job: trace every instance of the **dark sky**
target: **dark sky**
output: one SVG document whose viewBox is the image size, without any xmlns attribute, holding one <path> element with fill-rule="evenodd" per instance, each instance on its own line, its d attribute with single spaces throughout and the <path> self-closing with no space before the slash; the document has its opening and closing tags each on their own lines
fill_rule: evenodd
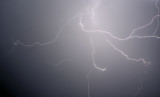
<svg viewBox="0 0 160 97">
<path fill-rule="evenodd" d="M 83 32 L 79 24 L 79 17 L 81 13 L 86 13 L 84 3 L 80 0 L 1 0 L 0 3 L 0 74 L 0 97 L 88 97 L 88 88 L 87 75 L 92 65 L 92 70 L 89 77 L 89 91 L 90 97 L 160 97 L 160 40 L 155 38 L 139 39 L 135 38 L 127 41 L 119 41 L 112 38 L 99 32 L 93 33 Z M 151 18 L 157 14 L 157 10 L 155 7 L 155 0 L 102 0 L 99 6 L 96 10 L 96 19 L 103 29 L 112 32 L 112 34 L 122 38 L 127 37 L 133 29 L 148 23 L 151 19 Z M 120 53 L 115 50 L 107 43 L 105 38 L 109 39 L 115 46 L 133 58 L 143 58 L 147 61 L 151 61 L 151 63 L 147 66 L 141 62 L 137 62 L 128 60 Z M 49 42 L 55 39 L 59 30 L 68 20 L 77 15 L 77 16 L 65 25 L 60 35 L 55 43 L 44 45 L 24 46 L 19 44 L 15 45 L 14 44 L 17 40 L 24 44 L 32 44 L 36 42 L 45 43 Z M 136 32 L 135 35 L 143 36 L 148 35 L 152 35 L 157 24 L 155 19 L 152 24 Z M 97 65 L 102 68 L 108 68 L 104 72 L 94 68 L 91 55 L 92 49 L 89 39 L 92 37 L 96 51 L 94 56 Z M 90 6 L 95 0 L 86 0 L 86 5 Z M 90 24 L 90 20 L 86 16 L 83 22 Z M 159 28 L 156 35 L 160 35 Z M 63 61 L 61 64 L 55 65 L 61 61 Z M 160 0 L 157 5 L 160 6 Z"/>
</svg>

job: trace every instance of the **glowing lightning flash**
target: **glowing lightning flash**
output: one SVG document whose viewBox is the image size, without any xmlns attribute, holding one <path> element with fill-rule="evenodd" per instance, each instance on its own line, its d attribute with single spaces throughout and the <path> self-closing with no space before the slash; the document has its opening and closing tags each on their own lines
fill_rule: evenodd
<svg viewBox="0 0 160 97">
<path fill-rule="evenodd" d="M 73 17 L 65 23 L 64 24 L 60 29 L 55 38 L 55 39 L 49 42 L 44 43 L 36 42 L 32 44 L 25 44 L 18 40 L 17 40 L 13 42 L 14 46 L 20 45 L 23 46 L 27 46 L 31 47 L 37 45 L 41 45 L 41 46 L 55 43 L 60 36 L 60 35 L 62 32 L 62 31 L 66 25 L 67 25 L 73 20 L 77 18 L 79 18 L 79 24 L 81 28 L 82 31 L 87 32 L 99 32 L 103 34 L 105 34 L 114 39 L 121 41 L 125 41 L 135 38 L 143 38 L 141 39 L 148 38 L 153 38 L 160 39 L 160 37 L 156 36 L 156 34 L 159 28 L 160 23 L 159 19 L 160 13 L 159 15 L 160 7 L 159 9 L 158 4 L 159 0 L 156 0 L 155 7 L 157 9 L 157 13 L 156 15 L 152 17 L 150 22 L 142 26 L 136 28 L 132 30 L 132 31 L 129 35 L 128 37 L 124 38 L 120 38 L 114 35 L 110 32 L 104 30 L 98 29 L 94 30 L 90 29 L 86 29 L 85 24 L 84 25 L 82 21 L 83 17 L 84 13 L 85 15 L 84 11 L 81 15 L 78 14 Z M 145 28 L 152 24 L 155 19 L 157 20 L 157 25 L 154 32 L 153 31 L 153 35 L 149 36 L 142 36 L 134 35 L 135 33 L 136 32 L 141 29 Z M 129 55 L 126 54 L 115 46 L 112 42 L 107 39 L 106 39 L 110 46 L 115 50 L 120 53 L 125 57 L 126 57 L 126 59 L 139 62 L 144 62 L 142 63 L 147 64 L 151 62 L 146 62 L 145 59 L 141 58 L 130 58 Z M 87 9 L 87 15 L 88 13 L 90 17 L 93 22 L 95 21 L 95 14 L 96 16 L 95 10 L 99 7 L 100 3 L 100 0 L 97 0 L 95 4 L 91 8 L 87 6 L 86 2 L 84 1 L 86 0 L 82 0 L 84 4 L 86 11 Z M 95 61 L 95 57 L 94 55 L 96 51 L 95 48 L 92 38 L 90 38 L 90 42 L 92 47 L 92 63 L 93 61 L 92 66 L 93 66 L 97 69 L 101 71 L 105 71 L 106 69 L 107 68 L 102 68 L 98 67 Z M 90 70 L 87 75 L 88 85 L 88 97 L 89 97 L 89 76 L 91 72 L 92 68 L 91 66 Z M 56 65 L 62 64 L 61 63 L 68 60 L 70 59 L 65 59 L 61 61 Z M 141 90 L 143 86 L 141 86 L 138 91 L 137 94 Z"/>
<path fill-rule="evenodd" d="M 160 37 L 159 37 L 155 35 L 159 27 L 159 15 L 160 17 L 159 12 L 158 1 L 160 0 L 157 0 L 155 6 L 157 9 L 157 14 L 153 17 L 152 18 L 150 22 L 149 23 L 137 28 L 133 29 L 131 33 L 128 37 L 124 38 L 120 38 L 116 36 L 115 36 L 110 32 L 99 29 L 95 30 L 91 30 L 85 29 L 85 25 L 82 23 L 83 13 L 80 17 L 79 25 L 81 26 L 81 29 L 85 32 L 99 32 L 103 34 L 106 34 L 111 37 L 117 40 L 124 41 L 135 38 L 155 38 L 160 39 Z M 152 34 L 154 35 L 148 36 L 140 36 L 134 35 L 135 32 L 148 26 L 151 25 L 156 18 L 157 18 L 157 21 L 158 23 L 154 33 Z M 107 41 L 111 47 L 120 53 L 129 60 L 135 61 L 142 62 L 145 64 L 149 64 L 151 62 L 146 62 L 145 59 L 141 58 L 138 59 L 130 58 L 129 55 L 125 54 L 124 52 L 119 49 L 114 45 L 107 39 Z M 92 7 L 92 12 L 87 12 L 90 13 L 94 13 L 94 14 L 90 14 L 92 15 L 91 17 L 92 19 L 95 15 L 95 14 L 94 10 L 94 9 L 98 7 L 97 6 L 93 8 Z M 100 71 L 101 69 L 96 67 L 98 66 L 94 64 L 95 68 L 99 69 Z M 88 9 L 90 8 L 86 7 L 87 9 L 87 11 L 89 11 Z M 104 69 L 101 70 L 104 71 Z M 92 44 L 93 46 L 93 41 Z M 94 61 L 94 56 L 93 59 Z"/>
<path fill-rule="evenodd" d="M 159 37 L 155 35 L 157 32 L 159 28 L 160 23 L 159 18 L 160 14 L 159 16 L 160 7 L 159 9 L 158 4 L 159 0 L 156 0 L 155 5 L 155 6 L 157 10 L 157 14 L 154 16 L 152 18 L 150 22 L 142 26 L 136 28 L 132 30 L 131 34 L 129 34 L 129 36 L 125 38 L 120 38 L 114 35 L 110 32 L 99 29 L 93 30 L 91 29 L 87 30 L 89 29 L 85 29 L 85 25 L 82 23 L 83 13 L 82 13 L 80 17 L 79 24 L 80 25 L 82 30 L 85 32 L 99 32 L 103 34 L 106 34 L 112 38 L 113 38 L 120 41 L 126 41 L 130 39 L 137 38 L 155 38 L 160 39 L 160 37 Z M 149 36 L 142 36 L 134 35 L 136 31 L 140 30 L 141 29 L 145 28 L 152 24 L 155 19 L 157 19 L 157 25 L 154 31 L 153 35 Z M 120 53 L 125 57 L 126 57 L 126 59 L 139 62 L 144 62 L 142 63 L 147 64 L 152 63 L 150 62 L 146 62 L 145 59 L 141 58 L 138 59 L 130 58 L 129 55 L 125 54 L 124 52 L 119 49 L 114 45 L 107 39 L 106 39 L 109 44 L 112 48 Z M 92 38 L 89 40 L 91 41 L 92 49 L 92 55 L 93 65 L 95 68 L 99 70 L 104 71 L 107 69 L 105 68 L 101 68 L 96 65 L 94 56 L 95 50 L 94 44 Z M 93 9 L 92 7 L 90 12 L 89 8 L 86 5 L 85 1 L 83 0 L 84 5 L 87 11 L 90 16 L 90 17 L 93 21 L 95 15 L 95 11 L 94 10 L 99 6 L 95 6 Z M 92 69 L 90 67 L 90 71 L 89 71 L 87 76 L 88 86 L 88 97 L 90 96 L 89 83 L 89 76 L 91 72 Z M 141 82 L 140 80 L 141 84 L 139 88 L 133 97 L 134 97 L 139 94 L 142 88 L 143 88 L 143 85 L 142 80 Z"/>
<path fill-rule="evenodd" d="M 159 23 L 160 23 L 159 19 L 160 13 L 159 15 L 160 7 L 159 9 L 158 4 L 159 0 L 156 0 L 156 2 L 155 6 L 157 10 L 157 14 L 154 16 L 152 18 L 150 22 L 140 27 L 138 27 L 132 30 L 131 34 L 128 37 L 124 38 L 120 38 L 114 35 L 110 32 L 103 30 L 99 29 L 95 30 L 91 30 L 85 29 L 85 25 L 82 23 L 83 13 L 80 15 L 79 24 L 82 30 L 82 31 L 87 32 L 99 32 L 103 34 L 106 34 L 111 37 L 117 40 L 124 41 L 125 41 L 135 38 L 155 38 L 160 39 L 160 37 L 159 37 L 155 35 L 157 32 L 159 27 Z M 60 35 L 62 32 L 65 26 L 69 24 L 72 20 L 76 19 L 79 15 L 80 14 L 78 14 L 74 16 L 65 23 L 64 24 L 60 29 L 55 38 L 55 39 L 49 42 L 44 43 L 36 42 L 32 44 L 25 44 L 18 40 L 14 41 L 13 42 L 14 46 L 20 45 L 25 46 L 30 46 L 41 45 L 41 46 L 50 44 L 54 44 L 60 36 Z M 154 32 L 153 35 L 149 36 L 140 36 L 134 35 L 135 32 L 148 26 L 152 24 L 155 19 L 157 19 L 157 27 L 156 27 Z M 95 10 L 97 9 L 100 4 L 99 5 L 100 1 L 101 0 L 97 0 L 93 7 L 91 8 L 87 7 L 87 5 L 84 0 L 82 0 L 87 11 L 91 18 L 91 20 L 95 21 L 94 20 L 95 14 Z M 107 41 L 112 48 L 119 52 L 129 60 L 137 61 L 142 62 L 145 64 L 151 63 L 150 62 L 146 62 L 143 58 L 137 59 L 130 58 L 129 55 L 127 55 L 122 51 L 115 46 L 108 40 Z M 95 50 L 94 45 L 92 40 L 91 38 L 91 42 L 93 50 L 92 56 L 93 60 L 93 63 L 94 67 L 98 69 L 99 70 L 105 71 L 106 70 L 105 68 L 103 69 L 99 68 L 95 63 L 94 58 L 94 54 Z"/>
</svg>

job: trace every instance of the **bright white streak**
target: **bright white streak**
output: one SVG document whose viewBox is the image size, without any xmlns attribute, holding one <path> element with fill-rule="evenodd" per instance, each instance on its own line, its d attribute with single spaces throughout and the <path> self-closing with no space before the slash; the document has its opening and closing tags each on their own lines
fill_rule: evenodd
<svg viewBox="0 0 160 97">
<path fill-rule="evenodd" d="M 43 46 L 44 45 L 53 44 L 57 41 L 60 36 L 60 35 L 65 27 L 66 26 L 72 21 L 78 17 L 80 15 L 78 14 L 77 14 L 63 24 L 59 30 L 55 38 L 56 39 L 54 39 L 51 41 L 43 43 L 37 42 L 32 43 L 34 44 L 25 44 L 18 40 L 13 42 L 13 44 L 18 45 L 18 44 L 24 46 L 32 46 L 30 47 L 37 45 Z"/>
<path fill-rule="evenodd" d="M 114 45 L 107 39 L 106 39 L 110 46 L 117 51 L 122 54 L 122 55 L 126 57 L 126 59 L 139 62 L 144 62 L 142 63 L 147 64 L 151 62 L 146 62 L 143 58 L 135 59 L 129 57 L 129 56 L 119 49 Z"/>
<path fill-rule="evenodd" d="M 89 30 L 85 29 L 85 26 L 82 22 L 83 13 L 80 17 L 79 25 L 80 25 L 82 30 L 85 32 L 98 32 L 108 34 L 109 36 L 118 40 L 128 40 L 134 38 L 155 38 L 160 39 L 160 37 L 156 36 L 155 35 L 158 30 L 160 21 L 159 20 L 159 15 L 160 17 L 159 11 L 160 13 L 160 7 L 159 9 L 158 4 L 159 0 L 158 0 L 155 2 L 155 6 L 157 10 L 157 14 L 151 18 L 150 22 L 146 24 L 145 24 L 142 26 L 136 28 L 132 30 L 128 37 L 124 38 L 120 38 L 114 35 L 110 32 L 103 30 L 99 29 L 93 30 Z M 153 31 L 153 35 L 145 36 L 140 36 L 134 35 L 133 37 L 133 34 L 139 30 L 144 28 L 152 24 L 157 17 L 157 23 L 158 21 L 157 26 L 157 28 L 156 26 L 154 33 Z M 87 13 L 93 13 L 89 15 L 91 15 L 92 20 L 93 19 L 95 18 L 92 18 L 93 17 L 95 16 L 95 11 L 93 10 L 98 9 L 96 8 L 100 5 L 98 4 L 90 10 L 92 11 Z M 89 8 L 85 5 L 85 7 L 87 10 L 88 12 L 89 10 Z M 85 1 L 83 0 L 84 4 L 85 4 Z M 99 0 L 97 1 L 99 4 Z"/>
<path fill-rule="evenodd" d="M 104 71 L 107 69 L 105 68 L 101 68 L 97 66 L 95 60 L 94 56 L 95 52 L 95 48 L 92 38 L 90 38 L 90 40 L 92 47 L 92 59 L 94 67 L 99 70 Z"/>
<path fill-rule="evenodd" d="M 79 25 L 80 25 L 82 30 L 85 32 L 98 32 L 106 34 L 113 38 L 117 40 L 125 40 L 123 41 L 135 38 L 155 38 L 160 39 L 160 37 L 152 35 L 150 36 L 136 36 L 138 35 L 132 36 L 136 31 L 137 31 L 148 26 L 152 24 L 155 18 L 159 17 L 160 15 L 155 15 L 157 16 L 152 17 L 151 21 L 147 24 L 145 25 L 132 30 L 131 34 L 127 37 L 125 38 L 120 38 L 116 36 L 115 36 L 110 32 L 103 30 L 99 29 L 95 30 L 91 30 L 85 29 L 85 25 L 82 23 L 82 19 L 83 13 L 80 17 Z"/>
<path fill-rule="evenodd" d="M 90 66 L 89 71 L 87 75 L 87 85 L 88 97 L 90 97 L 90 82 L 89 77 L 91 73 L 92 69 L 92 66 Z"/>
</svg>

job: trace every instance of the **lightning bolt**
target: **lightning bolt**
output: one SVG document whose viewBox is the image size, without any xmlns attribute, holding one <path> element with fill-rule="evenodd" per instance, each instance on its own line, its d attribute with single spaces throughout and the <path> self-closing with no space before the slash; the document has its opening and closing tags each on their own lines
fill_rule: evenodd
<svg viewBox="0 0 160 97">
<path fill-rule="evenodd" d="M 14 45 L 19 45 L 23 46 L 30 47 L 38 45 L 42 46 L 50 44 L 54 44 L 58 39 L 62 33 L 63 30 L 68 24 L 79 16 L 79 14 L 77 14 L 75 15 L 63 24 L 59 30 L 55 38 L 51 41 L 43 43 L 37 42 L 30 44 L 25 44 L 22 42 L 18 40 L 14 41 L 13 42 Z"/>
<path fill-rule="evenodd" d="M 114 35 L 110 32 L 104 30 L 98 29 L 94 30 L 90 29 L 92 30 L 85 29 L 85 25 L 82 23 L 83 13 L 81 13 L 79 21 L 79 25 L 81 26 L 82 31 L 87 32 L 99 32 L 103 34 L 105 34 L 117 40 L 124 41 L 125 41 L 135 38 L 155 38 L 160 39 L 160 37 L 156 36 L 155 34 L 156 34 L 159 27 L 159 10 L 160 10 L 158 6 L 158 4 L 159 0 L 157 0 L 155 4 L 155 6 L 157 10 L 157 14 L 154 16 L 152 18 L 150 22 L 142 26 L 136 28 L 132 30 L 132 31 L 129 35 L 128 37 L 124 38 L 120 38 Z M 27 46 L 31 47 L 37 45 L 43 46 L 44 45 L 53 44 L 57 41 L 66 25 L 68 25 L 68 24 L 79 16 L 79 14 L 77 14 L 63 24 L 59 30 L 54 40 L 47 42 L 44 43 L 36 42 L 32 44 L 25 44 L 22 42 L 18 40 L 14 41 L 13 42 L 14 46 L 20 45 L 23 46 Z M 148 36 L 140 36 L 134 35 L 135 33 L 136 32 L 141 29 L 145 28 L 150 25 L 152 24 L 155 19 L 157 19 L 157 26 L 153 34 L 154 35 Z M 145 59 L 141 58 L 138 59 L 130 58 L 129 55 L 125 54 L 124 52 L 119 49 L 114 45 L 107 39 L 107 41 L 111 47 L 120 53 L 129 60 L 143 62 L 145 64 L 147 64 L 151 62 L 146 62 Z M 100 2 L 100 0 L 97 0 L 94 7 L 93 8 L 89 8 L 86 3 L 85 0 L 82 0 L 85 7 L 92 20 L 94 20 L 95 15 L 95 11 L 98 7 Z M 105 71 L 104 67 L 103 69 L 98 67 L 95 63 L 94 55 L 95 51 L 94 45 L 92 39 L 90 39 L 92 46 L 93 50 L 92 55 L 93 63 L 94 67 L 100 70 Z"/>
<path fill-rule="evenodd" d="M 150 22 L 142 26 L 136 28 L 132 30 L 132 31 L 129 35 L 128 37 L 124 38 L 120 38 L 114 35 L 110 32 L 103 30 L 99 29 L 93 30 L 91 29 L 87 30 L 89 29 L 85 29 L 85 26 L 82 22 L 83 14 L 81 14 L 79 22 L 79 26 L 80 25 L 82 30 L 85 32 L 99 32 L 103 34 L 106 34 L 112 38 L 118 40 L 122 41 L 126 41 L 134 38 L 155 38 L 160 39 L 160 37 L 159 37 L 155 35 L 159 27 L 159 15 L 160 17 L 159 12 L 158 1 L 160 0 L 157 0 L 155 4 L 155 6 L 157 10 L 157 14 L 154 16 L 152 18 Z M 140 36 L 134 35 L 135 33 L 136 32 L 141 29 L 145 28 L 152 24 L 153 22 L 157 17 L 157 23 L 158 21 L 157 27 L 156 27 L 154 32 L 153 35 L 149 36 Z M 107 39 L 107 41 L 111 47 L 120 53 L 125 57 L 126 57 L 126 59 L 134 61 L 143 62 L 145 64 L 152 63 L 150 62 L 146 62 L 145 59 L 141 58 L 138 59 L 130 58 L 129 55 L 125 54 L 124 52 L 119 49 L 114 45 Z M 93 8 L 92 9 L 92 13 L 93 13 L 94 13 L 91 17 L 92 19 L 95 15 L 94 9 L 98 7 L 97 6 Z M 95 68 L 96 68 L 100 70 L 102 69 L 97 68 L 97 67 L 94 63 Z M 88 9 L 90 8 L 86 7 L 87 11 L 88 11 Z M 92 44 L 93 46 L 93 41 Z M 89 11 L 88 13 L 90 13 Z M 103 69 L 102 71 L 104 71 Z M 84 3 L 84 0 L 83 1 Z"/>
<path fill-rule="evenodd" d="M 104 71 L 107 69 L 105 68 L 101 68 L 97 66 L 95 60 L 94 56 L 96 49 L 95 51 L 95 47 L 92 39 L 91 37 L 90 40 L 92 47 L 92 59 L 94 67 L 99 70 Z"/>
<path fill-rule="evenodd" d="M 80 25 L 82 30 L 85 32 L 98 32 L 104 34 L 106 34 L 112 38 L 120 41 L 125 41 L 135 38 L 142 38 L 140 39 L 149 38 L 153 38 L 160 39 L 160 37 L 159 37 L 155 35 L 157 32 L 159 28 L 159 22 L 160 24 L 159 17 L 160 15 L 159 14 L 160 8 L 159 10 L 158 4 L 159 0 L 156 0 L 155 5 L 156 10 L 157 8 L 157 14 L 150 19 L 152 20 L 148 23 L 134 29 L 132 31 L 129 35 L 128 37 L 124 38 L 120 38 L 114 35 L 110 32 L 104 30 L 98 29 L 94 30 L 90 29 L 89 30 L 85 28 L 85 26 L 82 21 L 83 16 L 83 12 L 81 15 L 79 21 L 79 25 Z M 143 36 L 134 35 L 138 30 L 143 29 L 151 25 L 156 18 L 157 22 L 157 25 L 153 33 L 153 35 Z M 125 54 L 122 50 L 118 49 L 111 41 L 108 40 L 110 39 L 106 39 L 106 40 L 111 47 L 118 52 L 123 55 L 127 59 L 132 61 L 141 62 L 145 64 L 148 64 L 152 62 L 146 62 L 145 59 L 141 58 L 138 59 L 134 58 L 130 58 L 129 55 Z M 94 44 L 92 38 L 90 38 L 91 43 L 92 47 L 92 54 L 93 66 L 97 69 L 103 71 L 107 70 L 105 69 L 107 68 L 101 68 L 97 66 L 95 62 L 94 53 L 96 52 L 95 49 Z M 97 5 L 93 8 L 92 8 L 91 12 L 89 9 L 86 5 L 85 1 L 83 0 L 84 5 L 87 11 L 90 16 L 90 17 L 93 21 L 95 14 L 94 10 L 98 7 Z M 140 86 L 137 91 L 133 97 L 137 96 L 139 94 L 143 87 L 143 77 L 140 81 Z M 87 76 L 88 86 L 88 97 L 90 96 L 89 93 L 90 95 L 89 86 L 89 76 L 91 72 L 91 70 L 90 70 Z"/>
<path fill-rule="evenodd" d="M 155 5 L 156 10 L 157 8 L 157 14 L 151 18 L 151 19 L 148 23 L 136 28 L 131 31 L 128 37 L 122 38 L 116 36 L 111 33 L 111 32 L 100 29 L 92 30 L 94 29 L 86 29 L 86 27 L 84 23 L 83 22 L 83 15 L 86 13 L 82 12 L 80 15 L 79 13 L 74 16 L 63 24 L 59 30 L 55 38 L 51 41 L 43 43 L 37 42 L 35 42 L 31 44 L 26 44 L 22 42 L 19 40 L 13 41 L 13 45 L 15 46 L 22 45 L 20 46 L 30 47 L 38 45 L 43 46 L 50 44 L 54 44 L 57 41 L 65 27 L 73 20 L 78 18 L 79 20 L 78 24 L 79 24 L 82 31 L 85 32 L 89 33 L 90 32 L 98 32 L 108 36 L 119 41 L 125 41 L 130 40 L 134 38 L 142 38 L 140 39 L 149 38 L 153 38 L 160 39 L 160 37 L 156 36 L 156 34 L 159 28 L 160 23 L 159 19 L 160 13 L 159 15 L 160 9 L 158 6 L 158 4 L 159 0 L 156 0 Z M 101 71 L 105 71 L 106 69 L 107 68 L 102 68 L 97 65 L 95 61 L 95 55 L 96 51 L 94 43 L 92 37 L 90 39 L 90 43 L 92 48 L 92 52 L 91 56 L 92 60 L 92 65 L 90 68 L 88 73 L 86 77 L 87 77 L 88 89 L 88 97 L 90 97 L 90 84 L 89 77 L 91 73 L 92 69 L 92 66 L 95 66 L 93 67 Z M 106 41 L 112 48 L 118 52 L 128 60 L 139 62 L 143 62 L 141 63 L 148 64 L 152 62 L 147 62 L 145 59 L 141 58 L 132 58 L 124 52 L 118 48 L 108 39 L 106 39 Z M 140 36 L 134 34 L 141 29 L 143 29 L 153 24 L 153 23 L 156 18 L 157 24 L 157 25 L 152 35 L 144 36 Z M 95 15 L 96 15 L 95 11 L 99 6 L 100 0 L 97 0 L 95 4 L 92 8 L 88 7 L 85 0 L 82 0 L 83 3 L 86 10 L 90 17 L 93 22 L 95 21 Z M 64 59 L 56 64 L 57 65 L 62 64 L 63 62 L 71 60 L 73 58 L 66 58 L 68 59 Z M 137 96 L 143 87 L 143 84 L 142 83 L 136 94 Z M 13 52 L 13 51 L 15 47 L 13 47 L 13 48 L 9 53 Z"/>
</svg>

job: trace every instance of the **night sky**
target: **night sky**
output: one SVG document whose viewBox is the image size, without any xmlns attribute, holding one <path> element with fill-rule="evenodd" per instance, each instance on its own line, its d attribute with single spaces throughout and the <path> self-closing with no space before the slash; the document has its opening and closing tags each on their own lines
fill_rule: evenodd
<svg viewBox="0 0 160 97">
<path fill-rule="evenodd" d="M 85 25 L 86 29 L 95 29 L 97 28 L 92 26 L 94 24 L 87 14 L 86 7 L 87 6 L 92 8 L 97 0 L 85 0 L 85 5 L 83 0 L 0 0 L 0 97 L 160 97 L 160 39 L 154 38 L 135 38 L 124 41 L 120 41 L 99 32 L 84 32 L 79 24 L 80 17 L 83 12 L 83 22 Z M 128 37 L 132 31 L 134 29 L 149 23 L 154 16 L 159 12 L 155 6 L 156 0 L 101 0 L 95 11 L 96 23 L 102 27 L 100 28 L 111 33 L 116 36 L 122 38 Z M 143 36 L 148 36 L 153 34 L 158 24 L 158 18 L 155 18 L 151 24 L 144 28 L 137 31 L 134 35 Z M 121 53 L 112 48 L 106 40 L 106 38 L 118 48 L 130 57 L 137 59 L 142 58 L 151 63 L 147 64 L 126 59 Z M 90 42 L 90 37 L 92 37 L 95 49 L 94 59 L 97 66 L 108 69 L 105 71 L 98 70 L 94 67 L 92 57 L 92 46 Z M 156 36 L 160 37 L 160 29 L 157 29 Z M 42 46 L 36 43 L 49 43 Z M 160 0 L 156 5 L 160 8 Z M 55 42 L 51 42 L 56 38 L 57 38 Z M 56 35 L 61 32 L 58 37 Z"/>
</svg>

